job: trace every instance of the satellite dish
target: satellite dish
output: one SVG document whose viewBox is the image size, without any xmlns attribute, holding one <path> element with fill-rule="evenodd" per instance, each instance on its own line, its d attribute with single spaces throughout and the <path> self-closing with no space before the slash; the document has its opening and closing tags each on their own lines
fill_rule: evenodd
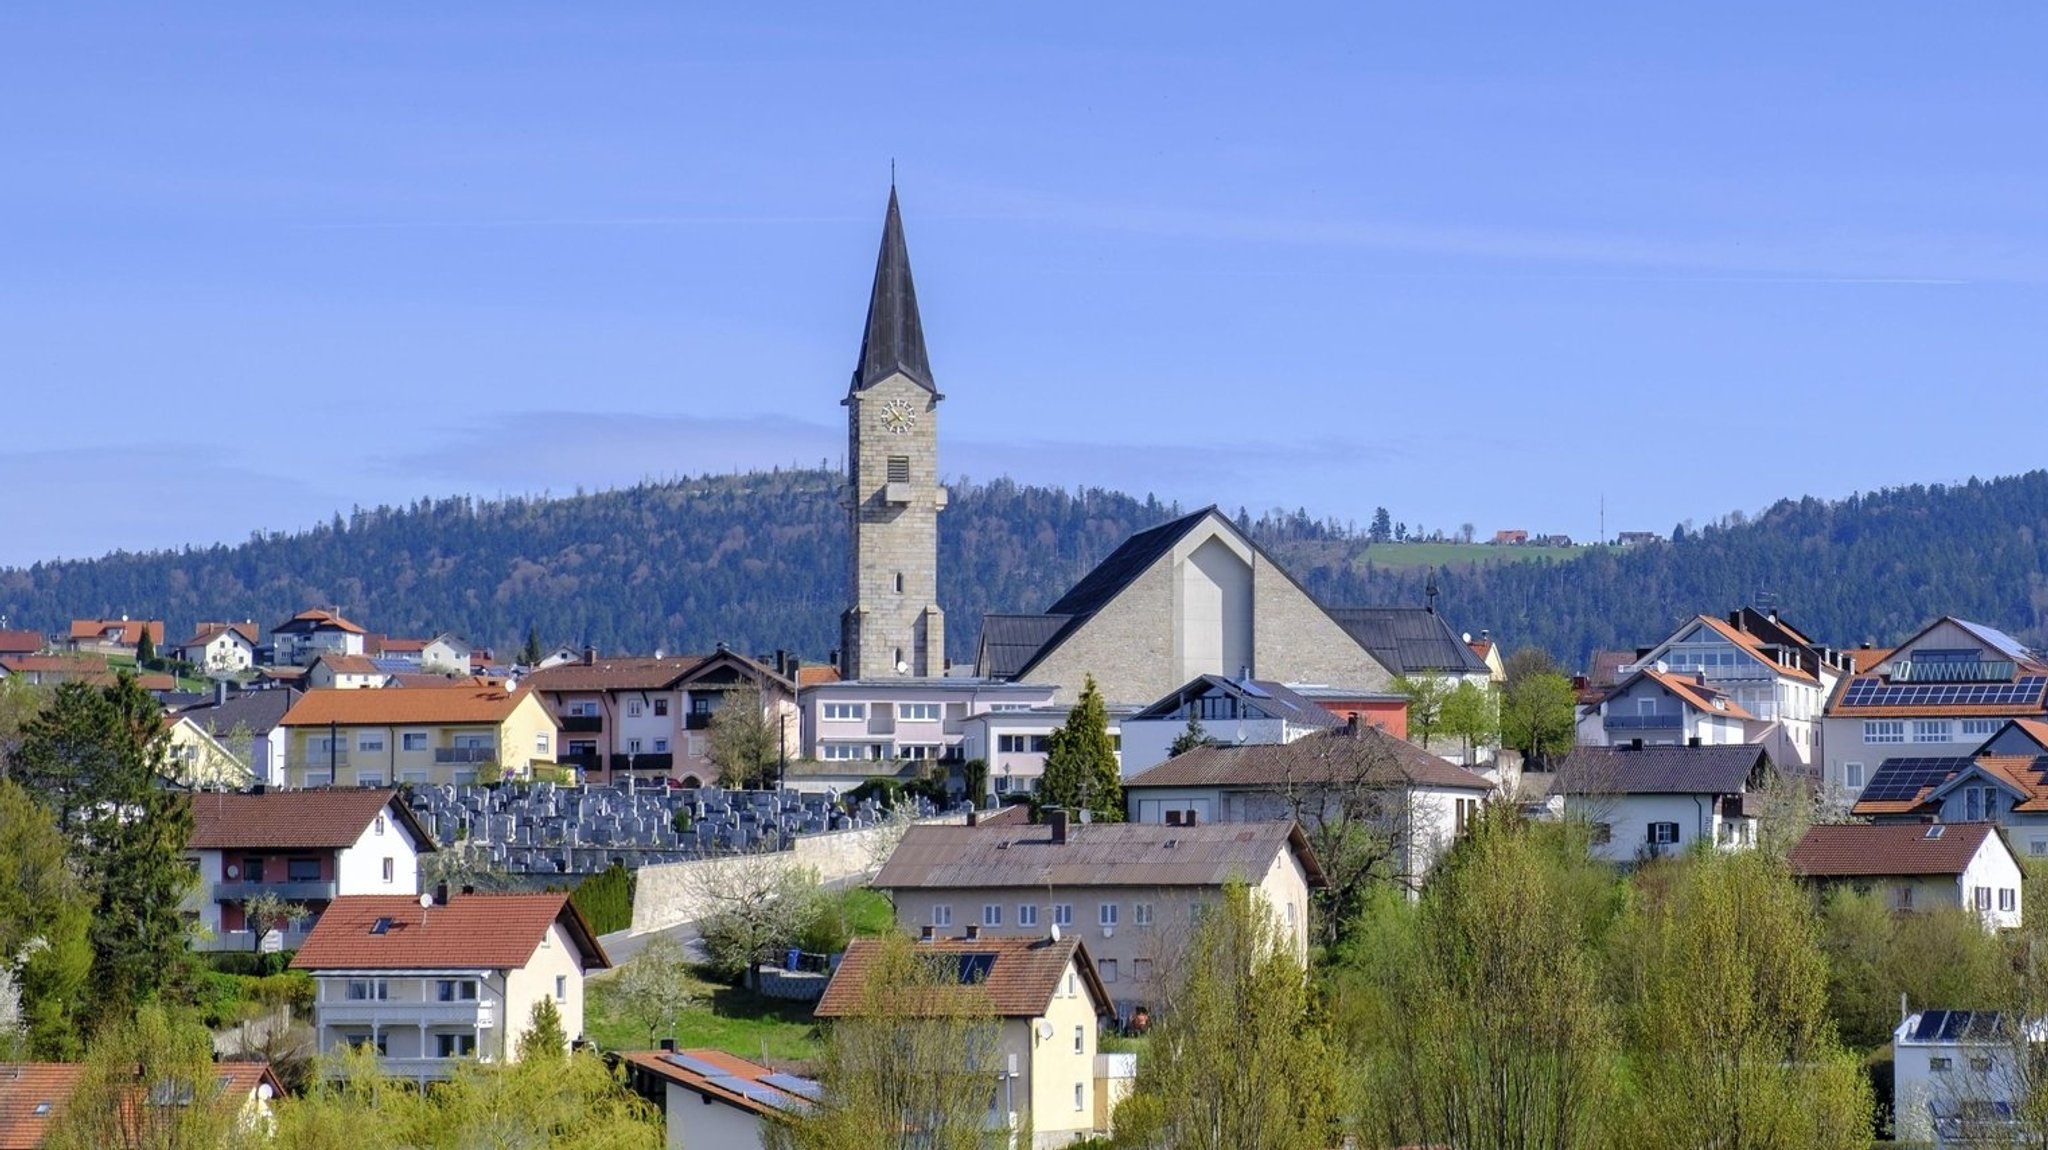
<svg viewBox="0 0 2048 1150">
<path fill-rule="evenodd" d="M 1054 1025 L 1048 1020 L 1041 1019 L 1037 1028 L 1038 1037 L 1043 1041 L 1049 1041 L 1054 1036 L 1055 1030 Z"/>
<path fill-rule="evenodd" d="M 1051 927 L 1050 937 L 1053 942 L 1058 942 L 1061 938 L 1061 933 L 1059 925 L 1056 921 Z"/>
<path fill-rule="evenodd" d="M 433 894 L 429 892 L 423 892 L 418 899 L 419 904 L 423 910 L 430 909 L 434 902 Z"/>
<path fill-rule="evenodd" d="M 910 670 L 910 665 L 905 661 L 899 661 L 896 665 L 896 669 L 899 674 L 907 674 Z"/>
<path fill-rule="evenodd" d="M 265 1082 L 259 1084 L 256 1091 L 256 1097 L 261 1101 L 270 1101 L 274 1095 L 274 1089 L 269 1083 Z"/>
</svg>

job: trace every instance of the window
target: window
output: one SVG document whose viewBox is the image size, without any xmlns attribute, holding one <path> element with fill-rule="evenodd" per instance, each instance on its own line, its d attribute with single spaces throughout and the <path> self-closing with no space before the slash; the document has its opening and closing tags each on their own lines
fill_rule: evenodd
<svg viewBox="0 0 2048 1150">
<path fill-rule="evenodd" d="M 1296 905 L 1290 900 L 1285 903 L 1283 920 L 1285 925 L 1290 928 L 1296 926 Z"/>
<path fill-rule="evenodd" d="M 892 456 L 886 456 L 886 471 L 887 481 L 893 483 L 906 483 L 910 481 L 910 459 L 906 456 Z"/>
<path fill-rule="evenodd" d="M 388 999 L 388 981 L 383 979 L 352 979 L 347 982 L 345 996 L 349 1001 L 382 1001 Z"/>
<path fill-rule="evenodd" d="M 1865 778 L 1864 765 L 1859 762 L 1844 763 L 1844 783 L 1846 788 L 1853 791 L 1860 791 L 1865 784 Z"/>
<path fill-rule="evenodd" d="M 897 707 L 897 717 L 899 721 L 940 721 L 942 713 L 941 703 L 899 703 Z"/>
<path fill-rule="evenodd" d="M 1992 888 L 1985 886 L 1977 886 L 1973 888 L 1974 908 L 1980 911 L 1989 911 L 1992 904 Z"/>
<path fill-rule="evenodd" d="M 831 703 L 822 703 L 822 719 L 827 720 L 864 720 L 866 716 L 866 703 Z"/>
<path fill-rule="evenodd" d="M 656 717 L 667 717 L 670 713 L 670 700 L 666 698 L 657 698 L 652 701 L 653 713 Z"/>
<path fill-rule="evenodd" d="M 2048 840 L 2040 839 L 2032 839 L 2029 843 L 2029 855 L 2037 857 L 2048 857 Z"/>
<path fill-rule="evenodd" d="M 1104 903 L 1099 905 L 1098 916 L 1099 925 L 1113 928 L 1118 924 L 1119 906 L 1115 903 Z"/>
<path fill-rule="evenodd" d="M 2001 721 L 1996 719 L 1976 718 L 1960 720 L 1961 735 L 1965 737 L 1988 737 L 1996 732 Z"/>
<path fill-rule="evenodd" d="M 1905 739 L 1905 724 L 1903 720 L 1865 720 L 1864 725 L 1864 742 L 1869 743 L 1903 743 Z"/>
<path fill-rule="evenodd" d="M 1894 888 L 1894 895 L 1893 902 L 1895 909 L 1904 910 L 1911 910 L 1913 906 L 1913 888 L 1909 885 L 1901 885 Z"/>
<path fill-rule="evenodd" d="M 325 787 L 330 785 L 332 781 L 332 773 L 325 771 L 310 771 L 305 772 L 304 785 L 309 788 Z"/>
<path fill-rule="evenodd" d="M 323 880 L 321 862 L 318 858 L 292 858 L 287 862 L 287 880 L 293 882 L 317 882 Z"/>
<path fill-rule="evenodd" d="M 1612 824 L 1604 822 L 1592 823 L 1589 829 L 1589 842 L 1594 845 L 1606 845 L 1612 843 Z"/>
<path fill-rule="evenodd" d="M 1913 742 L 1918 743 L 1944 743 L 1950 741 L 1950 723 L 1946 720 L 1914 720 L 1913 725 Z"/>
<path fill-rule="evenodd" d="M 375 819 L 373 825 L 375 835 L 382 836 L 386 833 L 387 827 L 387 820 L 386 816 L 379 814 Z"/>
<path fill-rule="evenodd" d="M 952 923 L 952 909 L 949 904 L 937 904 L 932 907 L 931 918 L 931 925 L 938 927 L 950 927 Z"/>
<path fill-rule="evenodd" d="M 1998 910 L 2009 913 L 2017 910 L 2017 892 L 2015 888 L 1998 888 Z"/>
<path fill-rule="evenodd" d="M 453 1002 L 476 1001 L 478 994 L 478 985 L 476 981 L 464 979 L 443 979 L 436 982 L 436 1000 L 440 1002 Z"/>
<path fill-rule="evenodd" d="M 1020 904 L 1017 909 L 1017 925 L 1035 927 L 1038 923 L 1038 908 L 1031 904 Z M 2048 847 L 2048 843 L 2043 843 L 2043 847 Z"/>
<path fill-rule="evenodd" d="M 1477 818 L 1480 805 L 1479 800 L 1461 798 L 1455 800 L 1453 832 L 1460 835 L 1469 828 Z"/>
<path fill-rule="evenodd" d="M 358 1050 L 372 1050 L 380 1056 L 388 1053 L 385 1033 L 379 1033 L 373 1036 L 367 1033 L 358 1032 L 343 1035 L 341 1041 L 336 1048 L 352 1048 Z"/>
<path fill-rule="evenodd" d="M 393 883 L 395 879 L 395 858 L 385 856 L 382 860 L 382 881 L 387 884 Z"/>
<path fill-rule="evenodd" d="M 555 981 L 555 997 L 558 1002 L 565 1002 L 567 998 L 568 981 L 566 975 L 557 975 Z"/>
<path fill-rule="evenodd" d="M 627 717 L 632 718 L 638 718 L 643 716 L 644 710 L 644 705 L 642 701 L 637 700 L 629 700 L 627 704 Z"/>
<path fill-rule="evenodd" d="M 631 738 L 627 740 L 627 745 L 626 749 L 628 754 L 637 754 L 643 752 L 643 740 L 639 738 Z"/>
<path fill-rule="evenodd" d="M 359 770 L 356 774 L 356 785 L 360 787 L 379 787 L 383 785 L 383 776 L 381 771 Z"/>
<path fill-rule="evenodd" d="M 406 751 L 423 751 L 428 749 L 428 735 L 424 732 L 404 732 L 401 737 L 401 748 Z"/>
<path fill-rule="evenodd" d="M 1000 904 L 984 904 L 981 924 L 986 927 L 1001 927 L 1003 918 L 1002 909 Z"/>
<path fill-rule="evenodd" d="M 1679 824 L 1675 822 L 1653 822 L 1648 825 L 1648 835 L 1650 843 L 1662 845 L 1674 844 L 1679 841 Z"/>
<path fill-rule="evenodd" d="M 551 754 L 551 737 L 548 733 L 540 732 L 535 735 L 535 753 L 545 756 Z"/>
<path fill-rule="evenodd" d="M 1951 1069 L 1952 1061 L 1949 1057 L 1939 1056 L 1929 1056 L 1928 1067 L 1931 1072 L 1940 1073 L 1946 1073 Z"/>
<path fill-rule="evenodd" d="M 1074 1029 L 1074 1053 L 1080 1054 L 1085 1052 L 1085 1026 L 1076 1026 Z"/>
<path fill-rule="evenodd" d="M 1989 1057 L 1981 1056 L 1973 1056 L 1970 1061 L 1971 1070 L 1979 1074 L 1988 1073 L 1992 1067 L 1992 1061 Z"/>
<path fill-rule="evenodd" d="M 474 1056 L 476 1050 L 476 1037 L 473 1033 L 435 1034 L 437 1056 L 442 1058 Z"/>
<path fill-rule="evenodd" d="M 654 741 L 654 752 L 658 754 L 670 752 L 670 741 L 666 738 L 656 738 Z"/>
<path fill-rule="evenodd" d="M 264 864 L 265 860 L 261 857 L 244 857 L 243 862 L 243 872 L 245 881 L 252 883 L 260 883 L 264 881 Z"/>
<path fill-rule="evenodd" d="M 863 746 L 859 744 L 837 743 L 820 744 L 820 759 L 827 761 L 856 761 L 864 758 Z"/>
<path fill-rule="evenodd" d="M 1063 980 L 1064 989 L 1063 993 L 1065 997 L 1074 997 L 1076 993 L 1075 981 L 1076 977 L 1071 967 L 1065 974 Z"/>
<path fill-rule="evenodd" d="M 1106 983 L 1116 983 L 1118 974 L 1118 961 L 1114 959 L 1103 959 L 1098 961 L 1098 968 L 1101 979 Z"/>
<path fill-rule="evenodd" d="M 383 732 L 363 732 L 358 735 L 357 750 L 363 752 L 381 752 L 385 750 L 385 736 Z"/>
<path fill-rule="evenodd" d="M 1132 959 L 1132 972 L 1134 980 L 1140 982 L 1148 982 L 1152 977 L 1152 960 L 1147 958 Z"/>
<path fill-rule="evenodd" d="M 936 745 L 920 744 L 903 744 L 898 747 L 898 758 L 907 761 L 931 761 L 939 758 L 940 747 Z"/>
<path fill-rule="evenodd" d="M 1153 925 L 1154 919 L 1154 905 L 1148 902 L 1134 903 L 1134 924 L 1139 927 L 1149 927 Z"/>
<path fill-rule="evenodd" d="M 1077 1082 L 1074 1086 L 1074 1108 L 1077 1112 L 1085 1110 L 1084 1097 L 1084 1084 Z"/>
<path fill-rule="evenodd" d="M 1073 921 L 1072 904 L 1053 904 L 1053 924 L 1059 926 L 1070 927 Z"/>
<path fill-rule="evenodd" d="M 894 591 L 898 594 L 902 594 L 904 590 L 904 576 L 900 571 L 894 574 Z"/>
</svg>

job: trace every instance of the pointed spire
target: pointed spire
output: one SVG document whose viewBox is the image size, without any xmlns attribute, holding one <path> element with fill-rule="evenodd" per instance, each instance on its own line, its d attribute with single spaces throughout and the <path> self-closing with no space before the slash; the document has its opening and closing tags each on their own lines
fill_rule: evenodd
<svg viewBox="0 0 2048 1150">
<path fill-rule="evenodd" d="M 852 391 L 862 390 L 898 371 L 933 393 L 937 393 L 929 367 L 895 188 L 892 181 L 885 224 L 859 360 L 852 378 Z"/>
</svg>

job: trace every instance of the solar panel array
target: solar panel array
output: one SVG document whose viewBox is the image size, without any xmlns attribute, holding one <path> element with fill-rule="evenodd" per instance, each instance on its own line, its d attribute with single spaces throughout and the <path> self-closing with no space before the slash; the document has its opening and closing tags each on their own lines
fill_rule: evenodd
<svg viewBox="0 0 2048 1150">
<path fill-rule="evenodd" d="M 684 1054 L 671 1053 L 664 1055 L 664 1060 L 691 1072 L 709 1078 L 730 1075 L 731 1070 Z"/>
<path fill-rule="evenodd" d="M 1922 1012 L 1908 1036 L 1911 1041 L 1950 1043 L 1969 1038 L 1983 1038 L 1996 1035 L 2001 1028 L 2002 1017 L 1996 1012 L 1940 1010 Z"/>
<path fill-rule="evenodd" d="M 1863 801 L 1911 801 L 1925 788 L 1939 785 L 1954 773 L 1971 765 L 1973 760 L 1966 757 L 1890 758 L 1881 763 L 1858 797 Z"/>
<path fill-rule="evenodd" d="M 822 1089 L 817 1081 L 788 1074 L 778 1073 L 761 1076 L 761 1081 L 789 1093 L 816 1101 L 822 1098 Z"/>
<path fill-rule="evenodd" d="M 1888 683 L 1878 679 L 1862 679 L 1851 683 L 1842 701 L 1843 708 L 1913 706 L 2023 706 L 2037 703 L 2048 682 L 2048 676 L 2030 675 L 2008 682 L 1978 683 Z"/>
<path fill-rule="evenodd" d="M 776 1110 L 785 1111 L 795 1111 L 807 1109 L 809 1104 L 805 1098 L 775 1088 L 758 1081 L 733 1075 L 721 1075 L 707 1079 L 708 1084 Z"/>
<path fill-rule="evenodd" d="M 985 983 L 988 979 L 997 958 L 996 953 L 976 953 L 958 954 L 958 977 L 961 984 L 970 986 Z"/>
</svg>

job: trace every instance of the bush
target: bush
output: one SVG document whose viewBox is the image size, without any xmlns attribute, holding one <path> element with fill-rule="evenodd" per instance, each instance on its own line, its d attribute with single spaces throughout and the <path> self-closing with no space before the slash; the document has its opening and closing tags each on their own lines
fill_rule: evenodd
<svg viewBox="0 0 2048 1150">
<path fill-rule="evenodd" d="M 893 779 L 876 777 L 867 780 L 847 792 L 845 797 L 849 804 L 872 800 L 885 807 L 901 805 L 904 787 Z"/>
<path fill-rule="evenodd" d="M 571 895 L 571 899 L 589 922 L 593 931 L 601 936 L 631 927 L 634 890 L 633 878 L 622 864 L 615 862 L 605 870 L 584 880 Z"/>
</svg>

